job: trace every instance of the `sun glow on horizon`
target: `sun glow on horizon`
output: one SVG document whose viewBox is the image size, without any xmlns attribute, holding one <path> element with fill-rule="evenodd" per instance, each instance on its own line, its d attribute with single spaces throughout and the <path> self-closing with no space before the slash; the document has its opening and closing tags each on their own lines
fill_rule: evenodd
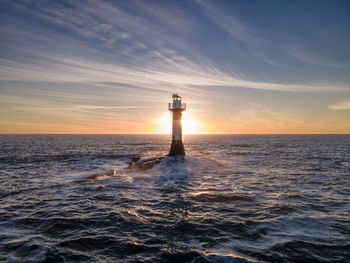
<svg viewBox="0 0 350 263">
<path fill-rule="evenodd" d="M 182 128 L 183 134 L 196 134 L 205 133 L 204 126 L 202 123 L 189 114 L 185 113 L 183 113 L 182 118 Z M 156 133 L 167 134 L 171 134 L 172 122 L 172 116 L 171 114 L 167 114 L 160 117 L 160 118 L 156 120 L 156 127 L 155 131 Z"/>
</svg>

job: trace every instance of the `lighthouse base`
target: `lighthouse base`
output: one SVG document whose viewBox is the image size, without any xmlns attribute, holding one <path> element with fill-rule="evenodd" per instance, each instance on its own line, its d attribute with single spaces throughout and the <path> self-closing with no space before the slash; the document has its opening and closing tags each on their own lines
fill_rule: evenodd
<svg viewBox="0 0 350 263">
<path fill-rule="evenodd" d="M 172 140 L 171 147 L 168 155 L 170 156 L 181 155 L 185 155 L 185 151 L 184 146 L 182 140 Z"/>
</svg>

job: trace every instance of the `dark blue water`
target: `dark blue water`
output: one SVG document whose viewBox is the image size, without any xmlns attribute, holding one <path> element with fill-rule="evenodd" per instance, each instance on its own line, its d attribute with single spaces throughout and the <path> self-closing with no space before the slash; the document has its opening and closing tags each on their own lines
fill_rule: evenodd
<svg viewBox="0 0 350 263">
<path fill-rule="evenodd" d="M 185 136 L 185 144 L 187 154 L 186 158 L 170 157 L 161 158 L 169 151 L 170 136 L 102 135 L 34 135 L 9 136 L 3 135 L 0 139 L 0 261 L 11 262 L 232 262 L 350 262 L 350 136 L 343 135 L 235 136 Z"/>
</svg>

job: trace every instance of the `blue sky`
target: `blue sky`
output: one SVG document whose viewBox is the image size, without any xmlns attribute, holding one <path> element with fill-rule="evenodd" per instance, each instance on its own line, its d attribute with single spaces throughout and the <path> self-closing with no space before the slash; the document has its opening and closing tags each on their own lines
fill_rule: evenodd
<svg viewBox="0 0 350 263">
<path fill-rule="evenodd" d="M 5 133 L 47 133 L 124 133 L 157 132 L 157 119 L 167 112 L 166 104 L 171 98 L 172 91 L 181 93 L 188 104 L 188 114 L 202 123 L 202 132 L 247 133 L 350 133 L 350 1 L 344 1 L 29 1 L 0 1 L 0 37 L 0 132 Z"/>
</svg>

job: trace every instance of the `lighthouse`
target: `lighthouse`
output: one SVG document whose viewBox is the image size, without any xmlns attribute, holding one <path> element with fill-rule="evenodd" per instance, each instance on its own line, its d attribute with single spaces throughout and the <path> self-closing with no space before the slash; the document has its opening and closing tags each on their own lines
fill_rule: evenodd
<svg viewBox="0 0 350 263">
<path fill-rule="evenodd" d="M 186 110 L 186 104 L 181 101 L 182 97 L 177 94 L 173 94 L 172 99 L 173 99 L 171 103 L 169 103 L 168 108 L 172 113 L 172 140 L 171 147 L 169 152 L 169 156 L 180 155 L 185 155 L 185 153 L 184 146 L 182 140 L 182 111 Z"/>
</svg>

